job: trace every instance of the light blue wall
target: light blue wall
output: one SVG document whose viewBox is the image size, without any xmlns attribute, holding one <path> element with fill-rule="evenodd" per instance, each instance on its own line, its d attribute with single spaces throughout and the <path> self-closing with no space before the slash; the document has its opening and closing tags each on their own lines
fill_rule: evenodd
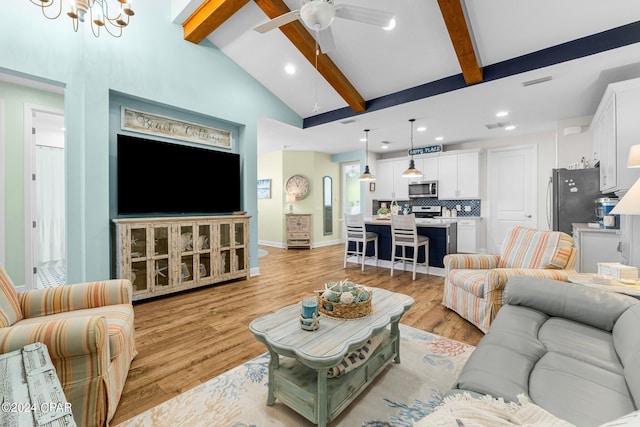
<svg viewBox="0 0 640 427">
<path fill-rule="evenodd" d="M 109 98 L 112 91 L 237 124 L 239 151 L 243 160 L 243 207 L 251 216 L 251 267 L 257 267 L 257 172 L 257 118 L 263 116 L 301 127 L 302 119 L 216 48 L 206 41 L 198 45 L 184 41 L 181 27 L 170 22 L 170 0 L 135 2 L 136 14 L 119 40 L 105 35 L 95 39 L 86 24 L 75 34 L 69 19 L 63 16 L 54 21 L 45 20 L 39 8 L 26 1 L 12 1 L 0 15 L 0 69 L 54 81 L 65 86 L 66 155 L 67 173 L 67 243 L 68 279 L 70 283 L 85 280 L 103 279 L 110 276 L 109 153 Z"/>
</svg>

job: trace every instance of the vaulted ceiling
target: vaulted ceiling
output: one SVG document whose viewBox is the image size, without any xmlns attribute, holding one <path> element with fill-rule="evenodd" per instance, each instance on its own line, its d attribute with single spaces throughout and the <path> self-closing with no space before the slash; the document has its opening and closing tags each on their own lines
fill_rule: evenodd
<svg viewBox="0 0 640 427">
<path fill-rule="evenodd" d="M 435 136 L 443 136 L 446 143 L 498 138 L 507 134 L 499 134 L 485 125 L 500 122 L 494 117 L 497 110 L 510 110 L 507 120 L 517 126 L 511 134 L 522 134 L 552 130 L 559 120 L 593 114 L 606 83 L 640 76 L 640 2 L 633 0 L 577 0 L 522 2 L 507 0 L 393 0 L 348 0 L 335 2 L 394 12 L 398 25 L 391 31 L 354 21 L 336 18 L 331 25 L 337 49 L 317 56 L 314 34 L 298 20 L 260 35 L 251 28 L 302 6 L 297 0 L 210 0 L 190 6 L 192 11 L 183 24 L 185 39 L 195 43 L 209 40 L 305 119 L 304 131 L 261 118 L 260 151 L 279 149 L 285 144 L 291 149 L 306 149 L 336 153 L 358 149 L 364 127 L 371 129 L 370 140 L 391 141 L 393 149 L 405 149 L 409 140 L 407 119 L 415 117 L 417 126 L 427 126 L 427 131 L 419 135 L 428 146 Z M 295 65 L 297 73 L 291 76 L 282 71 L 287 64 Z M 546 78 L 538 86 L 522 84 Z M 321 106 L 320 111 L 312 111 L 315 103 Z M 372 151 L 381 151 L 374 143 Z"/>
</svg>

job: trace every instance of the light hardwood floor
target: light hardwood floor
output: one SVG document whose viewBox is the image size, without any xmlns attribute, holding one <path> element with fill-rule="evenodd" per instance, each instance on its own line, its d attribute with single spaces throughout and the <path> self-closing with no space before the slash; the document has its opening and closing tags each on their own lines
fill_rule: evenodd
<svg viewBox="0 0 640 427">
<path fill-rule="evenodd" d="M 321 289 L 326 281 L 348 279 L 356 282 L 410 295 L 415 299 L 415 305 L 402 318 L 401 323 L 470 344 L 475 345 L 483 335 L 480 330 L 441 305 L 443 278 L 419 273 L 415 281 L 411 281 L 411 272 L 396 272 L 393 277 L 389 277 L 389 269 L 367 265 L 363 274 L 353 262 L 343 269 L 343 245 L 335 245 L 309 250 L 289 250 L 267 247 L 268 255 L 259 259 L 260 275 L 244 280 L 221 284 L 134 304 L 137 355 L 132 364 L 116 414 L 111 424 L 115 425 L 167 400 L 265 352 L 265 347 L 255 340 L 248 328 L 249 323 L 255 318 L 289 304 L 296 303 L 316 289 Z"/>
</svg>

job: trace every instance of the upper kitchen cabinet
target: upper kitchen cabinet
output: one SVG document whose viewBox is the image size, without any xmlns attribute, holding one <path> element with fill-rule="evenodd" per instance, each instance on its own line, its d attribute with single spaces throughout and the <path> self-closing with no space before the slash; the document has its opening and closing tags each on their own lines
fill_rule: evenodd
<svg viewBox="0 0 640 427">
<path fill-rule="evenodd" d="M 418 178 L 413 178 L 409 180 L 410 182 L 433 181 L 437 181 L 439 178 L 438 155 L 429 155 L 424 157 L 416 157 L 414 158 L 416 170 L 417 169 L 422 172 L 423 176 Z"/>
<path fill-rule="evenodd" d="M 637 170 L 627 168 L 626 165 L 630 147 L 636 144 L 640 135 L 640 121 L 638 117 L 640 113 L 640 78 L 611 84 L 607 88 L 593 119 L 591 125 L 593 140 L 594 161 L 600 161 L 600 191 L 605 192 L 612 192 L 629 189 L 639 176 Z"/>
<path fill-rule="evenodd" d="M 442 200 L 471 199 L 475 199 L 480 198 L 479 173 L 480 163 L 480 150 L 463 150 L 442 153 L 438 158 L 438 198 Z"/>
<path fill-rule="evenodd" d="M 400 159 L 395 159 L 381 160 L 377 162 L 377 170 L 375 171 L 376 179 L 376 199 L 381 200 L 408 200 L 408 178 L 404 178 L 400 175 L 409 167 L 409 158 L 402 158 Z"/>
</svg>

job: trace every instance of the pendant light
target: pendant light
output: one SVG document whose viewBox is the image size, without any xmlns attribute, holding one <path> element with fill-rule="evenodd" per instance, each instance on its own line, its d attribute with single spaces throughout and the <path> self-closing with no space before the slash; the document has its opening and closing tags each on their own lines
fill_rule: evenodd
<svg viewBox="0 0 640 427">
<path fill-rule="evenodd" d="M 402 175 L 402 177 L 407 178 L 418 178 L 423 176 L 422 172 L 415 168 L 415 163 L 413 157 L 413 124 L 416 119 L 408 119 L 411 124 L 411 143 L 410 160 L 409 167 Z"/>
<path fill-rule="evenodd" d="M 360 181 L 375 181 L 376 179 L 374 175 L 370 173 L 368 162 L 368 135 L 369 129 L 364 129 L 365 135 L 365 167 L 364 172 L 359 178 Z"/>
</svg>

